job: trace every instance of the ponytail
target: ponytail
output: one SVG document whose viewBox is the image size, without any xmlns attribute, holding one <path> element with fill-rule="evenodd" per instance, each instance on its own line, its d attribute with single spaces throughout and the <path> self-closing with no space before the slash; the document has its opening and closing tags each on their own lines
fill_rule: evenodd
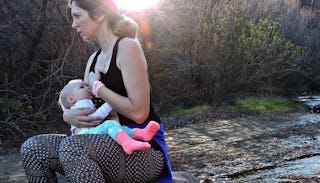
<svg viewBox="0 0 320 183">
<path fill-rule="evenodd" d="M 119 37 L 126 37 L 135 38 L 137 37 L 138 27 L 137 23 L 135 21 L 128 17 L 123 15 L 121 16 L 115 14 L 112 16 L 108 17 L 109 25 L 111 28 L 114 34 Z"/>
</svg>

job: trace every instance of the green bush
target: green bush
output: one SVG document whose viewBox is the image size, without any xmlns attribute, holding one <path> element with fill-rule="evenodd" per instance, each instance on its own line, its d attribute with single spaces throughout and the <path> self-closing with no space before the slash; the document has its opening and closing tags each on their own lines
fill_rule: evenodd
<svg viewBox="0 0 320 183">
<path fill-rule="evenodd" d="M 204 98 L 209 99 L 212 103 L 227 100 L 242 93 L 270 93 L 281 94 L 293 88 L 285 88 L 285 83 L 298 69 L 297 60 L 305 55 L 306 51 L 305 49 L 294 44 L 280 33 L 278 20 L 261 19 L 256 22 L 241 16 L 235 11 L 226 6 L 224 10 L 223 17 L 215 17 L 219 15 L 214 15 L 206 21 L 199 24 L 200 34 L 195 45 L 196 51 L 200 52 L 198 60 L 198 74 L 202 81 L 201 88 L 204 88 Z"/>
</svg>

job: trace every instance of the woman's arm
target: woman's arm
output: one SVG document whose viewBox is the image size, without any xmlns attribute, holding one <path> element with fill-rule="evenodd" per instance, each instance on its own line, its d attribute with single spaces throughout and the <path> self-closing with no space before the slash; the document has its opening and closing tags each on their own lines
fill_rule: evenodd
<svg viewBox="0 0 320 183">
<path fill-rule="evenodd" d="M 121 71 L 125 87 L 127 91 L 128 97 L 125 97 L 118 94 L 105 87 L 101 87 L 98 92 L 98 95 L 112 106 L 114 110 L 131 119 L 138 123 L 143 123 L 147 118 L 149 114 L 150 100 L 150 89 L 147 71 L 147 63 L 142 49 L 140 44 L 137 40 L 129 38 L 123 38 L 119 43 L 118 53 L 117 58 L 117 66 Z"/>
</svg>

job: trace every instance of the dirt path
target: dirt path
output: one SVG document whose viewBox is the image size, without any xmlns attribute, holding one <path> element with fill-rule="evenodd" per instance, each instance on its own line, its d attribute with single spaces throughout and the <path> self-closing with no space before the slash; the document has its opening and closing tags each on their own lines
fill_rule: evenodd
<svg viewBox="0 0 320 183">
<path fill-rule="evenodd" d="M 273 180 L 275 175 L 270 175 L 258 176 L 259 172 L 268 170 L 269 171 L 285 165 L 285 163 L 300 159 L 311 157 L 319 157 L 319 168 L 320 166 L 320 117 L 315 114 L 288 113 L 288 114 L 259 115 L 245 116 L 227 119 L 219 119 L 208 116 L 195 124 L 190 124 L 185 127 L 167 130 L 166 137 L 173 171 L 186 171 L 194 175 L 202 182 L 260 182 L 268 179 Z M 15 153 L 0 156 L 0 182 L 26 182 L 20 159 L 19 154 Z M 300 173 L 299 175 L 286 177 L 281 176 L 279 180 L 287 180 L 287 182 L 316 182 L 320 179 L 320 171 L 309 174 Z M 59 176 L 60 182 L 67 182 Z"/>
</svg>

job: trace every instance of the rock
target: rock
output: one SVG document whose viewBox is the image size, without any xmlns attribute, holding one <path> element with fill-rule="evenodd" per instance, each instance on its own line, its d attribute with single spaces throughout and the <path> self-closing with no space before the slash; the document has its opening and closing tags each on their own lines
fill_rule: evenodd
<svg viewBox="0 0 320 183">
<path fill-rule="evenodd" d="M 320 104 L 316 105 L 312 107 L 312 111 L 315 113 L 320 113 L 320 105 L 318 105 Z"/>
<path fill-rule="evenodd" d="M 176 171 L 172 172 L 173 176 L 173 180 L 172 183 L 199 183 L 199 182 L 194 176 L 189 173 L 182 171 Z"/>
</svg>

